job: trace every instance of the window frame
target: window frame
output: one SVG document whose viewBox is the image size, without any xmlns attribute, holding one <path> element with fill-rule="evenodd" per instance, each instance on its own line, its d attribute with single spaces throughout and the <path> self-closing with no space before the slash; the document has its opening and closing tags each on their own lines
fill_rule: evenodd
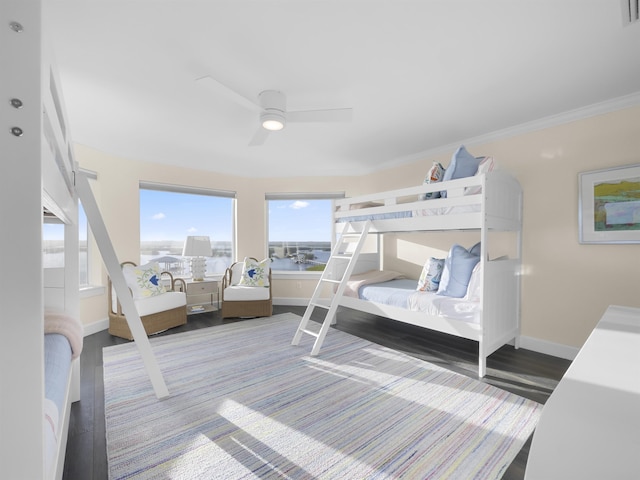
<svg viewBox="0 0 640 480">
<path fill-rule="evenodd" d="M 211 197 L 228 198 L 232 200 L 231 221 L 231 249 L 230 256 L 232 264 L 237 247 L 236 236 L 236 225 L 237 195 L 236 191 L 199 187 L 139 180 L 138 192 L 140 196 L 140 190 L 149 190 L 168 193 L 174 193 L 192 195 L 199 195 Z M 224 272 L 219 273 L 206 274 L 204 279 L 215 279 L 223 276 Z M 178 276 L 181 278 L 190 278 L 190 274 L 185 276 Z M 140 228 L 140 236 L 143 234 Z M 140 225 L 141 219 L 138 220 Z"/>
<path fill-rule="evenodd" d="M 268 257 L 270 250 L 270 236 L 269 229 L 270 225 L 269 208 L 269 202 L 273 200 L 293 201 L 300 200 L 331 200 L 330 233 L 330 249 L 332 250 L 336 241 L 335 224 L 333 221 L 333 213 L 335 210 L 335 200 L 345 198 L 345 191 L 338 192 L 269 192 L 265 193 L 265 214 L 266 218 L 265 225 L 266 252 Z M 272 273 L 275 278 L 302 279 L 317 278 L 321 276 L 322 271 L 290 270 L 272 269 Z"/>
</svg>

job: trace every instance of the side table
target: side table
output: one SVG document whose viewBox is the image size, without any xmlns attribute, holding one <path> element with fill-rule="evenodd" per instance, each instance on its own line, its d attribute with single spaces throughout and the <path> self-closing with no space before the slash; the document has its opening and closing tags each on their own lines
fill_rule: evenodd
<svg viewBox="0 0 640 480">
<path fill-rule="evenodd" d="M 186 284 L 187 310 L 187 315 L 196 314 L 206 312 L 217 311 L 219 301 L 218 294 L 218 280 L 211 279 L 207 279 L 200 281 L 195 281 L 192 279 L 184 279 Z"/>
</svg>

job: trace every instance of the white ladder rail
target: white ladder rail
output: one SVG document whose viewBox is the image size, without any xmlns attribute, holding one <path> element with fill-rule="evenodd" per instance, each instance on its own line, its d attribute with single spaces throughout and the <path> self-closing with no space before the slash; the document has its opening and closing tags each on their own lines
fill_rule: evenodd
<svg viewBox="0 0 640 480">
<path fill-rule="evenodd" d="M 370 229 L 371 222 L 367 221 L 360 232 L 354 232 L 350 223 L 345 226 L 341 235 L 334 247 L 324 270 L 318 282 L 292 341 L 292 345 L 298 345 L 303 333 L 316 337 L 310 356 L 316 356 L 319 352 L 331 324 L 333 323 L 338 306 L 359 255 Z M 312 312 L 317 307 L 327 309 L 326 315 L 318 332 L 309 329 L 308 325 Z M 321 302 L 320 297 L 325 283 L 337 285 L 336 290 L 328 304 Z M 332 278 L 335 262 L 348 262 L 339 280 Z M 356 243 L 354 251 L 349 254 L 342 252 L 343 246 L 351 243 Z M 358 242 L 351 242 L 355 238 Z"/>
</svg>

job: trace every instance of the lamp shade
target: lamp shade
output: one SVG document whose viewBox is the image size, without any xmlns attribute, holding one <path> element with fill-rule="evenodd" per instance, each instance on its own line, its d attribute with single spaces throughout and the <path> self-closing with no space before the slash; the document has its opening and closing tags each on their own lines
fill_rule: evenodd
<svg viewBox="0 0 640 480">
<path fill-rule="evenodd" d="M 212 251 L 211 244 L 209 236 L 187 236 L 184 244 L 182 256 L 189 256 L 194 257 L 201 256 L 208 257 L 212 256 Z"/>
</svg>

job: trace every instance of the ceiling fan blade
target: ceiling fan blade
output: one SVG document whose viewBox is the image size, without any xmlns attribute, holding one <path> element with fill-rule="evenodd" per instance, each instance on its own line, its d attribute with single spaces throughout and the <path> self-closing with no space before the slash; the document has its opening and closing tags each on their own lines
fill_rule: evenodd
<svg viewBox="0 0 640 480">
<path fill-rule="evenodd" d="M 268 137 L 270 132 L 261 126 L 259 126 L 253 137 L 249 143 L 249 146 L 258 146 L 263 145 L 266 140 Z"/>
<path fill-rule="evenodd" d="M 287 112 L 286 116 L 287 122 L 350 122 L 352 119 L 353 110 L 350 108 L 343 108 L 341 109 L 329 109 L 321 110 L 299 111 Z"/>
<path fill-rule="evenodd" d="M 196 79 L 196 82 L 203 85 L 213 91 L 218 95 L 226 97 L 237 104 L 250 110 L 260 112 L 261 108 L 260 106 L 237 92 L 231 88 L 218 81 L 211 76 L 207 75 Z"/>
</svg>

